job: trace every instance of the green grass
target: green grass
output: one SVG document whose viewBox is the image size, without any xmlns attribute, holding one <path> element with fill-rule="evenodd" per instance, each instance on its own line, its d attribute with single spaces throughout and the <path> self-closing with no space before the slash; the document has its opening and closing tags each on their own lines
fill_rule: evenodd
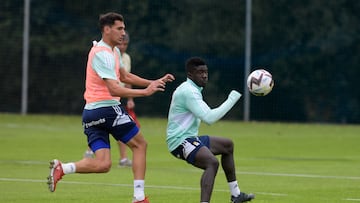
<svg viewBox="0 0 360 203">
<path fill-rule="evenodd" d="M 202 125 L 200 130 L 202 134 L 226 136 L 234 140 L 235 144 L 235 157 L 237 174 L 241 189 L 246 192 L 253 192 L 257 195 L 253 202 L 263 203 L 267 202 L 271 203 L 352 202 L 360 202 L 360 125 L 297 124 L 244 122 L 236 121 L 221 121 L 211 126 Z M 48 172 L 48 161 L 55 158 L 65 161 L 75 161 L 81 158 L 86 147 L 86 141 L 82 131 L 80 116 L 55 116 L 33 115 L 25 116 L 5 114 L 0 114 L 0 202 L 34 202 L 38 203 L 59 202 L 118 202 L 122 203 L 131 202 L 132 190 L 132 174 L 130 168 L 117 168 L 118 151 L 116 146 L 112 143 L 113 168 L 108 174 L 76 174 L 65 176 L 59 184 L 55 193 L 50 193 L 47 188 L 46 179 Z M 140 118 L 143 133 L 149 143 L 146 182 L 146 192 L 152 203 L 180 203 L 199 202 L 199 182 L 202 171 L 172 157 L 167 150 L 165 142 L 165 135 L 166 119 Z M 229 202 L 229 193 L 224 174 L 220 168 L 216 181 L 212 198 L 212 202 Z"/>
</svg>

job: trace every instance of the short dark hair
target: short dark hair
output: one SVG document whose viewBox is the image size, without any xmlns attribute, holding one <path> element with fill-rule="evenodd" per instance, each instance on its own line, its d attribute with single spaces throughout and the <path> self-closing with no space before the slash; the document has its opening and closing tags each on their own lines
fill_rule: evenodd
<svg viewBox="0 0 360 203">
<path fill-rule="evenodd" d="M 103 28 L 106 26 L 111 26 L 115 24 L 115 21 L 119 21 L 124 22 L 124 19 L 122 15 L 114 12 L 108 12 L 110 13 L 102 14 L 99 17 L 99 26 L 101 31 L 103 31 Z"/>
<path fill-rule="evenodd" d="M 187 74 L 188 72 L 192 72 L 195 68 L 199 66 L 206 65 L 205 61 L 202 58 L 198 57 L 192 57 L 187 60 L 185 66 Z"/>
</svg>

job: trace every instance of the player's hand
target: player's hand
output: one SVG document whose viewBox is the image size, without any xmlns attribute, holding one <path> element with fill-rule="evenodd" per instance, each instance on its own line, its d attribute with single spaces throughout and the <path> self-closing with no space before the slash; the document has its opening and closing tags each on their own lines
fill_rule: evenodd
<svg viewBox="0 0 360 203">
<path fill-rule="evenodd" d="M 239 100 L 242 95 L 242 94 L 235 90 L 232 90 L 229 95 L 228 98 L 233 100 L 237 100 L 235 101 Z"/>
<path fill-rule="evenodd" d="M 159 80 L 155 80 L 150 83 L 145 90 L 147 92 L 147 96 L 149 96 L 153 94 L 158 91 L 164 91 L 165 89 L 165 85 L 166 83 L 161 79 L 157 79 Z"/>
<path fill-rule="evenodd" d="M 159 79 L 166 83 L 169 82 L 171 82 L 175 80 L 175 77 L 171 74 L 167 74 L 161 78 Z"/>
</svg>

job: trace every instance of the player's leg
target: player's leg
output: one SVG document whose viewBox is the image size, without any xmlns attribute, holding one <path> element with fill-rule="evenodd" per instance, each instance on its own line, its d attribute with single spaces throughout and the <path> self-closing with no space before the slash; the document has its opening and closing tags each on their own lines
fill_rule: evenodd
<svg viewBox="0 0 360 203">
<path fill-rule="evenodd" d="M 128 158 L 127 151 L 127 145 L 120 141 L 118 141 L 119 155 L 120 159 L 119 157 L 119 166 L 121 167 L 126 166 L 124 167 L 128 166 L 132 166 L 132 161 Z"/>
<path fill-rule="evenodd" d="M 132 150 L 133 156 L 133 166 L 134 178 L 137 179 L 144 179 L 145 175 L 146 165 L 146 157 L 147 143 L 146 141 L 140 132 L 138 132 L 133 138 L 126 143 L 130 148 Z"/>
<path fill-rule="evenodd" d="M 145 198 L 144 187 L 145 183 L 144 181 L 145 177 L 146 165 L 146 157 L 147 143 L 144 138 L 139 131 L 139 129 L 130 117 L 122 106 L 113 107 L 117 115 L 114 119 L 113 125 L 111 125 L 111 133 L 115 139 L 124 143 L 128 145 L 132 151 L 133 155 L 133 167 L 132 167 L 134 179 L 134 198 L 133 202 L 140 203 L 145 203 L 149 201 Z"/>
<path fill-rule="evenodd" d="M 134 179 L 134 202 L 143 200 L 146 198 L 145 195 L 144 190 L 146 167 L 146 157 L 147 143 L 143 136 L 142 136 L 140 132 L 137 133 L 137 134 L 126 143 L 130 148 L 132 150 L 133 156 L 133 163 L 132 167 Z"/>
<path fill-rule="evenodd" d="M 111 167 L 110 148 L 109 133 L 105 130 L 103 128 L 107 121 L 104 119 L 107 115 L 107 111 L 102 109 L 96 109 L 94 110 L 84 110 L 83 115 L 84 132 L 87 136 L 88 144 L 92 151 L 94 151 L 96 156 L 94 159 L 84 158 L 80 161 L 67 163 L 61 163 L 59 160 L 55 159 L 50 162 L 50 173 L 48 177 L 48 181 L 49 189 L 52 193 L 55 191 L 57 183 L 61 180 L 64 175 L 74 173 L 101 173 L 108 172 Z"/>
<path fill-rule="evenodd" d="M 119 153 L 120 160 L 128 158 L 127 157 L 127 153 L 126 146 L 127 148 L 126 144 L 125 144 L 120 141 L 118 141 L 118 145 L 119 151 L 120 155 Z"/>
<path fill-rule="evenodd" d="M 108 127 L 113 125 L 113 119 L 115 119 L 117 115 L 111 106 L 106 108 L 102 108 L 91 110 L 83 110 L 83 119 L 84 133 L 86 134 L 89 148 L 94 152 L 95 156 L 93 159 L 85 158 L 75 163 L 76 169 L 75 173 L 104 173 L 108 172 L 111 168 L 112 161 L 111 160 L 110 145 L 109 134 L 111 131 L 111 127 Z M 64 167 L 64 172 L 66 169 Z"/>
<path fill-rule="evenodd" d="M 91 147 L 94 152 L 95 150 L 95 156 L 93 159 L 85 158 L 77 162 L 75 162 L 76 169 L 75 173 L 105 173 L 109 171 L 110 171 L 112 163 L 111 159 L 110 146 L 111 145 L 107 144 L 101 142 L 104 142 L 101 140 L 96 140 L 95 143 L 101 143 L 104 145 L 104 146 L 101 147 L 97 149 L 95 149 Z"/>
<path fill-rule="evenodd" d="M 113 119 L 114 119 L 113 124 L 108 128 L 111 128 L 110 132 L 115 139 L 124 143 L 129 146 L 133 154 L 133 171 L 135 179 L 144 179 L 145 175 L 146 165 L 146 153 L 147 143 L 133 120 L 129 116 L 125 110 L 123 106 L 115 106 L 114 109 L 116 114 Z M 107 119 L 110 120 L 112 119 Z"/>
<path fill-rule="evenodd" d="M 202 175 L 200 185 L 201 183 L 201 202 L 210 202 L 211 197 L 213 189 L 215 178 L 218 170 L 219 164 L 218 160 L 216 158 L 207 147 L 203 146 L 196 153 L 195 157 L 195 161 L 193 165 L 204 170 L 203 174 Z"/>
<path fill-rule="evenodd" d="M 171 151 L 171 154 L 175 157 L 184 160 L 188 163 L 196 167 L 204 170 L 202 175 L 200 185 L 201 183 L 201 199 L 200 197 L 201 202 L 210 202 L 211 196 L 213 189 L 215 179 L 219 165 L 219 163 L 217 159 L 214 155 L 209 149 L 209 136 L 203 136 L 199 137 L 193 138 L 188 138 L 182 142 L 182 144 L 178 146 L 175 150 Z"/>
<path fill-rule="evenodd" d="M 109 147 L 100 148 L 96 149 L 92 148 L 95 152 L 96 155 L 95 158 L 84 158 L 81 160 L 76 162 L 62 163 L 59 160 L 55 159 L 50 162 L 50 173 L 48 177 L 48 185 L 51 192 L 55 191 L 57 183 L 61 180 L 64 175 L 75 173 L 104 173 L 109 171 L 111 167 L 110 151 Z M 99 143 L 103 143 L 103 141 L 99 141 Z"/>
<path fill-rule="evenodd" d="M 234 146 L 233 142 L 229 139 L 222 137 L 209 136 L 210 142 L 210 146 L 209 148 L 211 152 L 215 155 L 221 155 L 221 164 L 225 174 L 228 182 L 230 182 L 236 180 L 235 169 L 234 158 L 233 156 Z"/>
<path fill-rule="evenodd" d="M 229 187 L 231 194 L 231 198 L 230 198 L 233 203 L 250 201 L 256 197 L 252 194 L 248 194 L 241 192 L 236 178 L 234 159 L 233 153 L 234 151 L 234 146 L 233 141 L 227 138 L 221 137 L 209 136 L 210 147 L 209 147 L 211 151 L 214 155 L 221 155 L 221 162 Z"/>
<path fill-rule="evenodd" d="M 112 163 L 111 158 L 110 148 L 110 144 L 105 141 L 102 140 L 102 139 L 98 139 L 91 143 L 91 149 L 96 152 L 95 153 L 95 157 L 91 159 L 87 158 L 84 158 L 79 161 L 75 162 L 65 163 L 61 163 L 61 166 L 63 171 L 66 176 L 66 174 L 77 173 L 104 173 L 108 172 L 111 168 Z"/>
</svg>

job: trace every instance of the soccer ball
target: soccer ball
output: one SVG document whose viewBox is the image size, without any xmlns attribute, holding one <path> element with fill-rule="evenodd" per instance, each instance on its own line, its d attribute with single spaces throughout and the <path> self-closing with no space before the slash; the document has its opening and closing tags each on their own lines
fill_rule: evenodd
<svg viewBox="0 0 360 203">
<path fill-rule="evenodd" d="M 258 96 L 264 96 L 268 94 L 272 91 L 274 84 L 274 80 L 273 82 L 272 76 L 269 72 L 263 69 L 258 69 L 256 70 L 255 70 L 248 76 L 247 81 L 247 85 L 249 90 L 253 95 Z"/>
</svg>

